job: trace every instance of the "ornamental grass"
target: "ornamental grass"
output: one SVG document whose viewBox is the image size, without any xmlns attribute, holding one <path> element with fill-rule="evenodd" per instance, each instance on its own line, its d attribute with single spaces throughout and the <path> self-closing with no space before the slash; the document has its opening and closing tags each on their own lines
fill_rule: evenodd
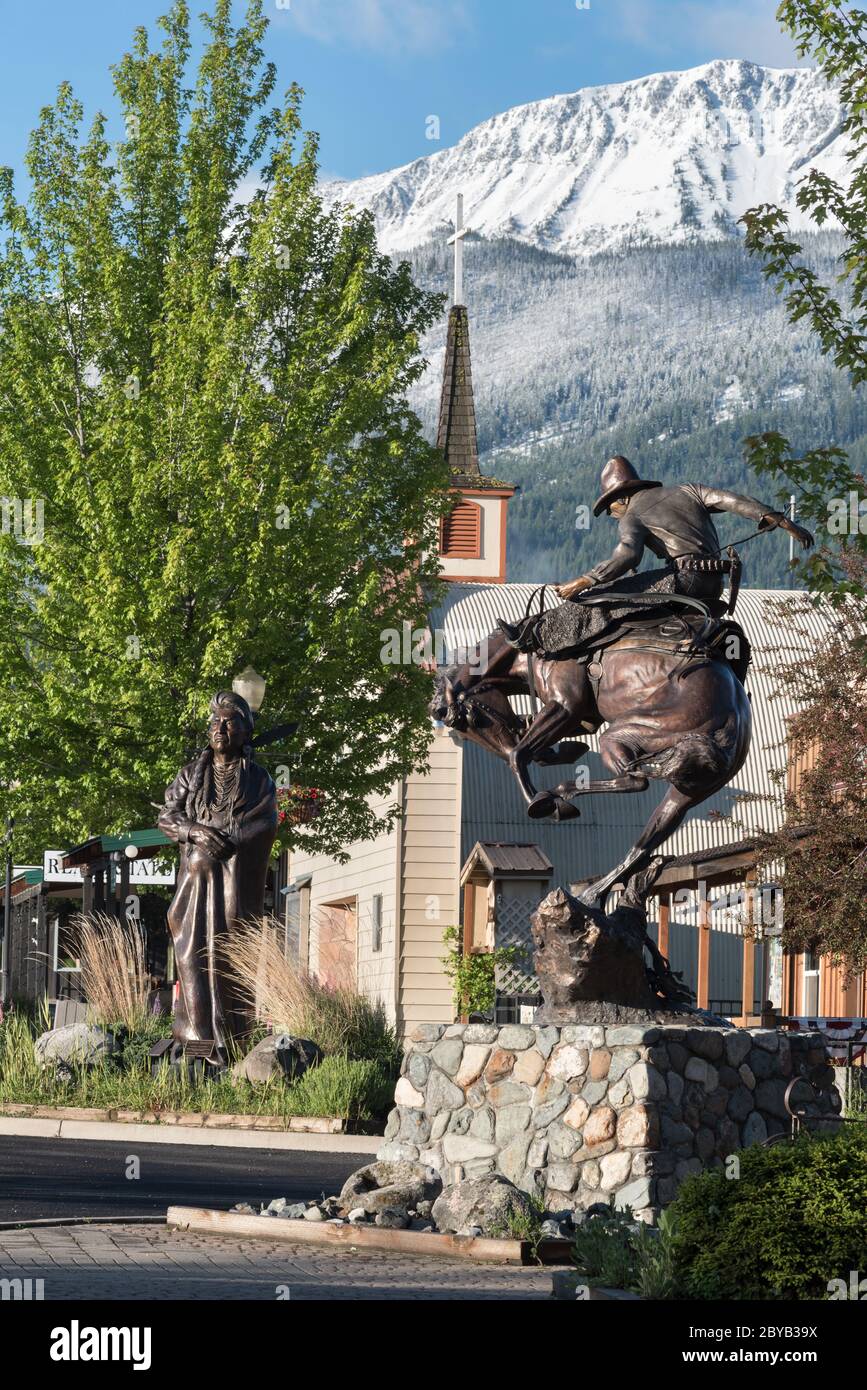
<svg viewBox="0 0 867 1390">
<path fill-rule="evenodd" d="M 239 982 L 242 994 L 256 1017 L 274 1028 L 315 1042 L 326 1055 L 342 1055 L 356 1061 L 377 1061 L 396 1072 L 401 1056 L 400 1044 L 381 1003 L 370 1000 L 350 984 L 326 984 L 286 956 L 283 945 L 284 927 L 277 919 L 267 918 L 245 925 L 233 932 L 225 951 L 225 970 Z"/>
<path fill-rule="evenodd" d="M 131 1034 L 144 1031 L 147 1025 L 149 996 L 151 991 L 143 934 L 135 922 L 102 913 L 78 914 L 72 921 L 72 946 L 75 956 L 80 959 L 80 983 L 87 1002 L 89 1020 L 106 1027 L 122 1027 Z"/>
</svg>

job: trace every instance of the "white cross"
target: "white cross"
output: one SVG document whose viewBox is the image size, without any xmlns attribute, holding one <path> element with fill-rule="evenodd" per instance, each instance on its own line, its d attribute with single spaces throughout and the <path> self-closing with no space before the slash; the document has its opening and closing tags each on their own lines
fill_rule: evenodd
<svg viewBox="0 0 867 1390">
<path fill-rule="evenodd" d="M 455 247 L 453 305 L 463 305 L 463 240 L 469 230 L 463 223 L 463 195 L 458 193 L 456 203 L 455 230 L 453 237 L 449 238 L 448 244 Z"/>
</svg>

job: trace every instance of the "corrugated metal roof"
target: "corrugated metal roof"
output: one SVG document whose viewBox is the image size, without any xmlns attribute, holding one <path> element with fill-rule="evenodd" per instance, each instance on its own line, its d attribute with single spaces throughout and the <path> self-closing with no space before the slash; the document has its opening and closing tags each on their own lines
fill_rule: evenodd
<svg viewBox="0 0 867 1390">
<path fill-rule="evenodd" d="M 468 868 L 470 860 L 479 860 L 489 874 L 509 875 L 546 874 L 552 870 L 553 866 L 545 854 L 533 843 L 476 842 L 464 870 Z"/>
<path fill-rule="evenodd" d="M 753 644 L 754 660 L 746 685 L 752 700 L 753 732 L 751 751 L 735 781 L 693 811 L 665 847 L 668 855 L 692 855 L 746 838 L 760 829 L 779 826 L 780 813 L 770 772 L 786 763 L 786 722 L 798 707 L 789 693 L 777 693 L 774 664 L 815 648 L 829 628 L 830 616 L 818 609 L 798 620 L 798 627 L 770 613 L 769 603 L 803 599 L 803 593 L 741 589 L 736 614 Z M 553 862 L 560 882 L 573 882 L 602 873 L 621 859 L 659 802 L 662 790 L 658 782 L 640 794 L 590 796 L 578 799 L 582 819 L 562 824 L 528 821 L 518 788 L 504 763 L 470 742 L 464 744 L 463 860 L 477 841 L 525 841 L 528 833 Z M 452 584 L 441 605 L 431 613 L 431 624 L 449 651 L 474 645 L 496 630 L 497 618 L 521 619 L 536 586 L 526 584 L 488 585 Z M 568 777 L 568 767 L 536 768 L 532 776 L 540 786 L 554 786 Z M 591 750 L 583 759 L 593 777 L 609 776 L 598 757 L 598 737 L 586 738 Z M 519 697 L 512 702 L 520 713 L 529 713 L 529 698 Z M 549 590 L 549 604 L 557 599 Z"/>
</svg>

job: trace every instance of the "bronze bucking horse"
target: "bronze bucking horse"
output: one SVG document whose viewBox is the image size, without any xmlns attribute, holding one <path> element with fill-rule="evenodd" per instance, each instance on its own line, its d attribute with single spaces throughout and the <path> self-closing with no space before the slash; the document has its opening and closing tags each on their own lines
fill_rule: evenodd
<svg viewBox="0 0 867 1390">
<path fill-rule="evenodd" d="M 667 488 L 640 479 L 628 461 L 618 456 L 606 466 L 597 512 L 607 511 L 620 521 L 620 541 L 610 560 L 557 592 L 568 601 L 534 621 L 492 633 L 473 658 L 440 675 L 431 709 L 434 719 L 507 761 L 517 780 L 531 818 L 553 817 L 561 822 L 578 816 L 575 797 L 602 792 L 624 794 L 644 791 L 653 779 L 668 784 L 663 799 L 622 861 L 591 884 L 582 896 L 584 904 L 603 906 L 611 888 L 647 871 L 656 853 L 692 810 L 731 781 L 742 767 L 750 747 L 751 710 L 744 684 L 750 657 L 748 639 L 720 601 L 723 575 L 740 569 L 732 549 L 724 561 L 709 513 L 726 510 L 758 520 L 760 531 L 781 527 L 808 547 L 813 538 L 794 522 L 751 498 L 696 485 Z M 604 726 L 598 749 L 611 778 L 561 784 L 550 791 L 538 791 L 530 775 L 531 764 L 572 762 L 588 749 L 585 743 L 562 744 L 582 733 L 595 733 Z M 542 706 L 534 718 L 523 720 L 511 706 L 510 695 L 535 695 Z M 637 566 L 646 547 L 667 562 L 664 568 L 622 578 Z M 555 653 L 551 633 L 572 631 L 564 650 Z"/>
</svg>

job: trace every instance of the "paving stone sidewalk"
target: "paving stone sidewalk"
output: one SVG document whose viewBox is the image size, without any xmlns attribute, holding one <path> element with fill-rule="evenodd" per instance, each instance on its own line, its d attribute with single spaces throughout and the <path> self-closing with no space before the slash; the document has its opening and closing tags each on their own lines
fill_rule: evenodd
<svg viewBox="0 0 867 1390">
<path fill-rule="evenodd" d="M 0 1231 L 0 1279 L 44 1279 L 44 1300 L 279 1300 L 348 1300 L 538 1300 L 550 1298 L 552 1271 L 443 1259 L 292 1245 L 281 1242 L 236 1239 L 171 1231 L 161 1225 L 92 1225 L 52 1226 Z"/>
</svg>

